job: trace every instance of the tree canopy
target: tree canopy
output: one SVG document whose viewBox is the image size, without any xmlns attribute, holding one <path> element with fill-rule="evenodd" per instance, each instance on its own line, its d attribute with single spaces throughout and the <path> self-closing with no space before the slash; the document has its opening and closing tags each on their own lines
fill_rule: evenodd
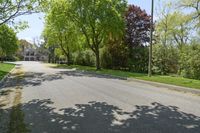
<svg viewBox="0 0 200 133">
<path fill-rule="evenodd" d="M 177 5 L 183 9 L 187 9 L 191 10 L 189 14 L 190 16 L 190 20 L 194 22 L 195 22 L 195 26 L 196 28 L 200 28 L 200 0 L 181 0 L 179 1 L 178 1 Z"/>
<path fill-rule="evenodd" d="M 47 13 L 46 18 L 46 24 L 44 32 L 49 39 L 49 43 L 58 44 L 66 55 L 71 51 L 69 47 L 74 46 L 78 43 L 77 40 L 83 36 L 86 43 L 82 43 L 83 45 L 86 44 L 94 53 L 96 57 L 96 66 L 98 70 L 100 67 L 100 60 L 99 49 L 107 42 L 110 37 L 121 36 L 123 35 L 124 28 L 124 24 L 123 15 L 125 11 L 126 7 L 126 1 L 122 0 L 115 0 L 111 1 L 105 0 L 94 0 L 90 1 L 86 0 L 71 0 L 67 1 L 63 0 L 55 0 L 51 2 L 51 6 Z M 47 36 L 54 36 L 54 39 L 50 39 L 53 38 Z"/>
<path fill-rule="evenodd" d="M 140 46 L 144 45 L 144 44 L 149 42 L 150 40 L 149 31 L 150 33 L 150 21 L 151 17 L 144 11 L 139 7 L 134 5 L 129 5 L 128 10 L 126 13 L 125 17 L 126 25 L 126 33 L 125 35 L 126 43 L 133 47 Z"/>
<path fill-rule="evenodd" d="M 106 0 L 94 0 L 90 1 L 86 0 L 71 0 L 69 1 L 70 7 L 68 11 L 70 17 L 75 24 L 81 31 L 85 37 L 88 46 L 94 53 L 96 57 L 96 68 L 100 70 L 100 61 L 99 50 L 101 46 L 102 48 L 103 42 L 105 42 L 111 37 L 122 35 L 123 33 L 124 26 L 123 15 L 125 11 L 126 5 L 126 1 L 124 0 L 114 0 L 110 1 Z"/>
<path fill-rule="evenodd" d="M 68 9 L 68 3 L 64 0 L 55 1 L 57 0 L 53 1 L 52 0 L 51 7 L 48 14 L 46 16 L 46 24 L 45 29 L 43 33 L 43 35 L 45 38 L 49 46 L 54 46 L 59 47 L 61 48 L 61 52 L 67 57 L 68 61 L 69 65 L 70 64 L 71 58 L 71 53 L 78 47 L 77 42 L 78 44 L 78 33 L 76 28 L 74 24 L 69 18 L 64 11 L 67 11 Z M 57 51 L 59 51 L 58 49 Z"/>
<path fill-rule="evenodd" d="M 43 36 L 46 43 L 52 56 L 56 58 L 66 58 L 70 66 L 70 64 L 91 65 L 89 66 L 96 65 L 96 69 L 100 69 L 102 67 L 122 69 L 138 72 L 147 72 L 148 64 L 148 50 L 150 39 L 151 16 L 146 11 L 135 5 L 128 5 L 126 0 L 65 0 L 48 0 L 41 3 L 41 7 L 45 14 L 45 28 L 43 32 Z M 181 0 L 174 3 L 161 0 L 161 5 L 157 8 L 160 8 L 157 15 L 158 19 L 154 22 L 153 43 L 153 68 L 155 73 L 165 74 L 172 73 L 181 74 L 187 67 L 183 67 L 182 56 L 185 55 L 186 47 L 192 47 L 192 43 L 198 44 L 199 36 L 198 32 L 200 21 L 199 5 L 200 1 L 198 0 Z M 95 57 L 96 64 L 93 62 Z M 198 67 L 194 67 L 191 69 L 195 69 Z"/>
<path fill-rule="evenodd" d="M 40 3 L 44 1 L 42 0 L 0 0 L 0 25 L 5 24 L 3 23 L 7 23 L 11 21 L 15 18 L 19 16 L 32 13 L 37 11 L 39 8 Z"/>
<path fill-rule="evenodd" d="M 18 46 L 17 43 L 17 39 L 16 34 L 13 29 L 12 29 L 6 25 L 4 24 L 5 25 L 1 25 L 0 28 L 0 53 L 1 59 L 3 56 L 7 56 L 13 54 L 17 51 Z"/>
</svg>

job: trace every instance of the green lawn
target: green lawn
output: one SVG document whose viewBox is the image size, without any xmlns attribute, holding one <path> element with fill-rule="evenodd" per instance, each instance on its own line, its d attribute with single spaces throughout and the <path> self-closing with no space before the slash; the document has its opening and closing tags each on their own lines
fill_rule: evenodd
<svg viewBox="0 0 200 133">
<path fill-rule="evenodd" d="M 157 82 L 169 84 L 180 86 L 192 88 L 200 89 L 200 80 L 189 79 L 181 77 L 169 76 L 155 75 L 151 77 L 148 77 L 147 74 L 137 73 L 122 71 L 117 70 L 103 69 L 99 71 L 96 71 L 95 67 L 82 66 L 74 65 L 70 66 L 64 65 L 51 65 L 52 67 L 61 68 L 65 68 L 69 69 L 76 68 L 78 70 L 92 71 L 99 74 L 107 74 L 117 76 L 129 78 L 134 78 L 144 80 Z"/>
<path fill-rule="evenodd" d="M 0 80 L 8 73 L 13 69 L 15 65 L 14 64 L 0 63 Z"/>
</svg>

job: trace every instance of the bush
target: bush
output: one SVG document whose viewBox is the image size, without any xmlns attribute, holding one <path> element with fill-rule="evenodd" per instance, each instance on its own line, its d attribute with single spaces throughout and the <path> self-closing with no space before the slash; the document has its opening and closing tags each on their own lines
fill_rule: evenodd
<svg viewBox="0 0 200 133">
<path fill-rule="evenodd" d="M 129 67 L 130 71 L 139 72 L 144 73 L 148 71 L 148 47 L 144 46 L 136 46 L 138 47 L 133 47 L 129 49 L 130 54 L 129 59 Z"/>
<path fill-rule="evenodd" d="M 178 63 L 179 58 L 179 54 L 178 49 L 173 46 L 166 46 L 159 44 L 153 46 L 153 69 L 154 73 L 163 74 L 163 75 L 171 73 L 177 73 L 179 68 L 179 61 Z"/>
<path fill-rule="evenodd" d="M 126 69 L 128 65 L 128 52 L 127 48 L 121 41 L 117 40 L 111 40 L 113 41 L 109 41 L 108 45 L 102 50 L 101 55 L 101 65 L 103 68 L 116 69 Z"/>
<path fill-rule="evenodd" d="M 5 61 L 19 61 L 21 59 L 16 56 L 9 55 L 11 56 L 1 57 L 0 58 L 1 62 L 2 60 Z"/>
<path fill-rule="evenodd" d="M 180 54 L 180 68 L 181 74 L 183 77 L 196 79 L 200 79 L 200 45 L 198 44 L 193 44 L 191 45 L 185 46 L 182 50 Z"/>
<path fill-rule="evenodd" d="M 78 65 L 89 66 L 94 66 L 95 64 L 95 57 L 92 51 L 90 50 L 86 50 L 84 51 L 80 51 L 75 53 L 74 56 L 74 64 Z"/>
<path fill-rule="evenodd" d="M 101 56 L 100 60 L 101 58 L 101 67 L 105 68 L 112 69 L 113 65 L 112 60 L 112 56 L 109 52 L 108 48 L 103 48 L 101 52 L 100 58 Z"/>
</svg>

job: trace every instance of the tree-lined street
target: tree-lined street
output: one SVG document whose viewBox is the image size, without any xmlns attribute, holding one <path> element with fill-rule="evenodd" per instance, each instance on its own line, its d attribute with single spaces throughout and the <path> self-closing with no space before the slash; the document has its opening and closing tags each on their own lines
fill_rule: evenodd
<svg viewBox="0 0 200 133">
<path fill-rule="evenodd" d="M 0 133 L 122 133 L 200 133 L 200 29 L 200 0 L 79 0 L 0 0 Z"/>
<path fill-rule="evenodd" d="M 23 116 L 20 123 L 24 123 L 24 128 L 28 129 L 32 133 L 62 133 L 67 132 L 86 133 L 91 132 L 100 133 L 104 132 L 117 133 L 127 132 L 150 133 L 160 132 L 165 133 L 198 133 L 200 130 L 200 100 L 199 96 L 193 94 L 175 91 L 137 82 L 128 82 L 128 81 L 112 77 L 99 75 L 73 70 L 60 69 L 50 68 L 45 64 L 37 62 L 18 62 L 18 69 L 22 72 L 23 70 L 23 79 L 18 80 L 18 85 L 21 89 L 16 93 L 20 93 L 21 108 L 19 112 L 23 112 L 24 115 L 14 114 L 18 116 Z M 13 84 L 13 79 L 7 81 L 7 83 L 4 89 L 15 87 L 16 84 Z"/>
</svg>

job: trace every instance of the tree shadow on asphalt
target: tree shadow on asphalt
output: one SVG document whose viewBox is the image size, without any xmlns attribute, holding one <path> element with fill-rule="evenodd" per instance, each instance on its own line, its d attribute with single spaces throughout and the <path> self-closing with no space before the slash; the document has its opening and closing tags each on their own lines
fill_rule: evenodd
<svg viewBox="0 0 200 133">
<path fill-rule="evenodd" d="M 12 74 L 6 81 L 2 86 L 1 88 L 15 87 L 18 86 L 38 86 L 42 84 L 42 82 L 47 81 L 52 81 L 56 80 L 63 79 L 61 75 L 57 74 L 52 74 L 38 73 L 32 72 L 28 72 L 24 74 L 19 76 L 20 75 L 14 74 Z"/>
<path fill-rule="evenodd" d="M 27 127 L 32 133 L 67 133 L 65 132 L 74 133 L 200 133 L 200 117 L 190 114 L 182 112 L 176 107 L 172 106 L 167 106 L 157 103 L 153 103 L 149 106 L 136 106 L 136 109 L 131 112 L 125 112 L 116 106 L 110 105 L 104 102 L 90 102 L 87 104 L 77 104 L 71 108 L 64 108 L 58 113 L 53 106 L 54 103 L 49 99 L 45 100 L 34 100 L 20 106 L 25 114 L 25 119 Z M 128 116 L 123 120 L 119 118 L 125 115 Z"/>
<path fill-rule="evenodd" d="M 4 98 L 3 100 L 2 97 L 5 97 L 9 95 L 12 91 L 13 90 L 0 90 L 0 133 L 7 133 L 7 127 L 4 125 L 9 125 L 9 119 L 10 109 L 8 110 L 3 108 L 5 107 L 7 103 L 4 102 L 6 102 Z"/>
<path fill-rule="evenodd" d="M 29 86 L 29 85 L 33 86 L 37 86 L 42 84 L 42 82 L 47 81 L 51 81 L 63 79 L 61 75 L 57 74 L 50 74 L 40 73 L 28 72 L 30 73 L 26 73 L 24 74 L 22 82 L 21 81 L 22 86 Z"/>
<path fill-rule="evenodd" d="M 9 76 L 9 77 L 2 86 L 0 86 L 2 88 L 14 87 L 19 86 L 40 86 L 43 82 L 47 81 L 51 82 L 50 81 L 60 80 L 64 78 L 64 76 L 77 77 L 93 77 L 98 78 L 111 79 L 126 80 L 123 78 L 107 75 L 97 74 L 91 72 L 87 72 L 74 70 L 75 71 L 58 71 L 57 73 L 53 74 L 38 73 L 34 72 L 27 72 L 22 75 L 20 74 L 13 74 Z"/>
</svg>

